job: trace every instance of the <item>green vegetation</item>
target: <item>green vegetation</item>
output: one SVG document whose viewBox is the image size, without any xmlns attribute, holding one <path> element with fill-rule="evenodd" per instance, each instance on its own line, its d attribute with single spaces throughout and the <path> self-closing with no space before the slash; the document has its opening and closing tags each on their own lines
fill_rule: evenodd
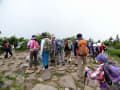
<svg viewBox="0 0 120 90">
<path fill-rule="evenodd" d="M 5 77 L 2 75 L 0 75 L 0 87 L 1 87 L 3 83 L 3 79 Z"/>
<path fill-rule="evenodd" d="M 110 56 L 115 56 L 120 57 L 120 49 L 108 49 L 107 52 Z"/>
<path fill-rule="evenodd" d="M 28 50 L 27 45 L 27 44 L 29 40 L 24 38 L 24 37 L 19 38 L 15 36 L 10 36 L 12 37 L 0 37 L 0 54 L 4 52 L 4 46 L 5 42 L 9 42 L 10 43 L 13 48 L 14 46 L 14 50 L 19 51 L 27 51 Z M 40 45 L 42 37 L 42 33 L 40 34 L 35 35 L 37 36 L 37 40 L 39 43 Z M 46 33 L 47 36 L 53 35 L 47 32 L 43 32 Z M 0 32 L 0 34 L 1 34 L 1 33 Z"/>
</svg>

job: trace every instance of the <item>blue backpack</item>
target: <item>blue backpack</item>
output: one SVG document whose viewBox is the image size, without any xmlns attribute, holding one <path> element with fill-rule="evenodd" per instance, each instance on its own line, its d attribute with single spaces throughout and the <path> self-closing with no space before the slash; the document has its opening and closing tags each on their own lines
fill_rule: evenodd
<svg viewBox="0 0 120 90">
<path fill-rule="evenodd" d="M 64 47 L 64 40 L 57 39 L 56 41 L 56 45 L 57 51 L 59 51 L 63 49 Z"/>
</svg>

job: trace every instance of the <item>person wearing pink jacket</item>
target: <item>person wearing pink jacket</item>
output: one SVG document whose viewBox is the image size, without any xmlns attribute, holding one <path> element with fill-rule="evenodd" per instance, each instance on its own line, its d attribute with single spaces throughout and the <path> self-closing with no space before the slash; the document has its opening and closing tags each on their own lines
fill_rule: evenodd
<svg viewBox="0 0 120 90">
<path fill-rule="evenodd" d="M 27 45 L 30 50 L 30 59 L 29 66 L 28 70 L 32 70 L 33 63 L 35 65 L 35 69 L 37 69 L 37 56 L 40 49 L 40 47 L 36 39 L 36 37 L 37 36 L 33 35 L 31 40 L 29 41 Z"/>
</svg>

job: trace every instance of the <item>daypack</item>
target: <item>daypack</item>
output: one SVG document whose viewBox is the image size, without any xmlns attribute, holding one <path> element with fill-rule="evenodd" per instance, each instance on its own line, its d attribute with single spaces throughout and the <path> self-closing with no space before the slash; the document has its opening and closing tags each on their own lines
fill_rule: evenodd
<svg viewBox="0 0 120 90">
<path fill-rule="evenodd" d="M 52 46 L 52 44 L 50 40 L 49 39 L 45 39 L 44 46 L 43 47 L 43 51 L 50 51 Z"/>
<path fill-rule="evenodd" d="M 105 64 L 104 64 L 103 68 L 104 66 L 103 70 L 104 69 L 105 80 L 107 85 L 112 86 L 116 86 L 120 88 L 120 68 L 115 65 L 115 63 L 110 62 Z"/>
<path fill-rule="evenodd" d="M 8 49 L 8 43 L 5 43 L 4 47 L 6 48 L 4 49 Z"/>
<path fill-rule="evenodd" d="M 64 41 L 62 40 L 56 40 L 56 47 L 57 51 L 62 50 L 64 47 Z"/>
<path fill-rule="evenodd" d="M 78 41 L 78 55 L 86 56 L 88 52 L 87 45 L 87 41 L 83 40 L 79 40 L 81 41 Z"/>
<path fill-rule="evenodd" d="M 37 42 L 38 41 L 33 40 L 31 49 L 34 51 L 39 51 L 39 46 Z"/>
<path fill-rule="evenodd" d="M 65 47 L 65 48 L 69 48 L 67 49 L 72 50 L 72 42 L 73 41 L 69 40 L 67 42 L 66 40 Z"/>
</svg>

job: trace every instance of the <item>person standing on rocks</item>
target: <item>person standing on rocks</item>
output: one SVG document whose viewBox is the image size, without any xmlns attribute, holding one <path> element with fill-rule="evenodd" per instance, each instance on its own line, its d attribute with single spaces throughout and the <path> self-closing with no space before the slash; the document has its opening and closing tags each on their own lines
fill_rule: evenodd
<svg viewBox="0 0 120 90">
<path fill-rule="evenodd" d="M 33 35 L 31 40 L 29 41 L 27 45 L 28 47 L 29 49 L 30 47 L 30 59 L 29 66 L 28 70 L 32 70 L 33 63 L 35 65 L 35 69 L 37 69 L 37 65 L 38 65 L 37 59 L 38 53 L 40 49 L 40 47 L 36 39 L 36 37 L 37 36 Z M 34 59 L 34 60 L 33 61 L 33 59 Z"/>
<path fill-rule="evenodd" d="M 56 39 L 55 42 L 55 52 L 57 63 L 58 66 L 60 63 L 60 58 L 61 56 L 62 64 L 63 65 L 65 65 L 64 60 L 64 40 L 60 39 Z"/>
<path fill-rule="evenodd" d="M 77 39 L 74 44 L 74 54 L 76 59 L 77 57 L 78 67 L 78 71 L 77 72 L 78 76 L 81 80 L 82 81 L 83 81 L 84 73 L 84 68 L 87 63 L 86 58 L 88 51 L 87 45 L 87 41 L 83 39 L 82 34 L 77 34 Z"/>
<path fill-rule="evenodd" d="M 65 50 L 65 56 L 67 61 L 68 62 L 66 63 L 71 62 L 71 55 L 73 47 L 73 44 L 71 40 L 70 39 L 69 37 L 65 43 L 65 47 L 64 52 Z"/>
<path fill-rule="evenodd" d="M 55 64 L 55 39 L 54 35 L 51 39 L 51 41 L 52 45 L 50 54 L 51 64 Z"/>
<path fill-rule="evenodd" d="M 12 48 L 9 42 L 5 42 L 4 47 L 5 47 L 6 55 L 5 53 L 5 58 L 8 58 L 8 54 L 11 54 L 9 55 L 13 56 L 12 49 Z"/>
<path fill-rule="evenodd" d="M 47 35 L 45 34 L 47 33 L 43 33 L 42 36 L 43 39 L 41 41 L 41 49 L 40 54 L 42 55 L 43 65 L 45 70 L 47 70 L 49 66 L 49 61 L 51 48 L 51 42 Z"/>
</svg>

